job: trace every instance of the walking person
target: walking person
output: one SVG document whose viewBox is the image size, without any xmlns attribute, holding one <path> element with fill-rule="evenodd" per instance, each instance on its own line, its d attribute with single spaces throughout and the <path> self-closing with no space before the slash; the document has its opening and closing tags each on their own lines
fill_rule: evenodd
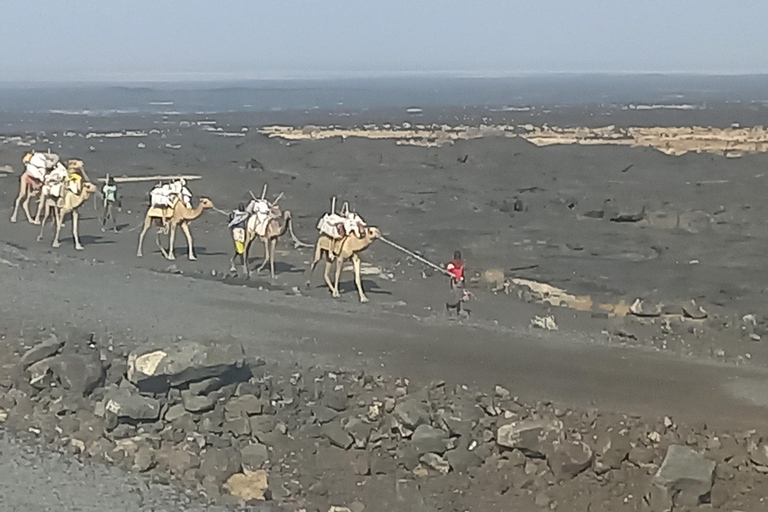
<svg viewBox="0 0 768 512">
<path fill-rule="evenodd" d="M 117 191 L 117 187 L 113 177 L 108 176 L 106 181 L 102 188 L 101 192 L 103 197 L 103 205 L 102 224 L 101 231 L 104 232 L 107 220 L 111 220 L 113 225 L 113 231 L 118 233 L 118 229 L 114 210 L 115 206 L 120 209 L 120 203 L 118 200 Z"/>
</svg>

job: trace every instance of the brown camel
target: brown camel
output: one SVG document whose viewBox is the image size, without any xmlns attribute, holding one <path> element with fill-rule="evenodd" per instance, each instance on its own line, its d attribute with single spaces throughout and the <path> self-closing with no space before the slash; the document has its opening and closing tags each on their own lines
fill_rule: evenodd
<svg viewBox="0 0 768 512">
<path fill-rule="evenodd" d="M 250 278 L 250 271 L 248 267 L 249 255 L 250 247 L 257 237 L 264 243 L 265 251 L 265 255 L 262 263 L 256 272 L 261 272 L 268 262 L 270 265 L 270 275 L 273 280 L 275 276 L 274 269 L 274 264 L 275 248 L 277 240 L 288 232 L 290 228 L 292 220 L 291 212 L 286 210 L 281 215 L 284 220 L 282 227 L 278 221 L 280 217 L 269 219 L 263 236 L 258 234 L 256 229 L 257 225 L 257 215 L 251 215 L 248 219 L 246 225 L 245 234 L 244 249 L 241 255 L 245 276 Z M 231 259 L 231 266 L 230 271 L 236 270 L 234 261 L 238 254 L 237 249 Z"/>
<path fill-rule="evenodd" d="M 20 177 L 19 193 L 15 201 L 13 212 L 10 221 L 13 223 L 17 222 L 17 216 L 19 205 L 21 204 L 28 222 L 33 223 L 33 219 L 29 209 L 30 200 L 34 197 L 40 194 L 43 184 L 44 183 L 34 178 L 25 170 Z M 38 205 L 38 212 L 40 208 Z"/>
<path fill-rule="evenodd" d="M 315 246 L 315 252 L 313 260 L 308 270 L 308 277 L 305 285 L 309 287 L 313 271 L 324 254 L 326 261 L 324 276 L 325 281 L 332 293 L 332 297 L 340 297 L 338 286 L 344 260 L 351 259 L 355 276 L 355 282 L 361 302 L 369 302 L 362 288 L 360 273 L 360 266 L 361 262 L 359 254 L 370 246 L 376 239 L 382 237 L 379 229 L 375 227 L 365 227 L 363 238 L 359 238 L 353 234 L 348 235 L 340 239 L 335 239 L 323 234 L 319 236 Z M 331 264 L 336 261 L 335 284 L 331 282 L 329 274 Z"/>
<path fill-rule="evenodd" d="M 42 242 L 44 229 L 46 223 L 51 209 L 53 209 L 56 229 L 52 247 L 57 248 L 60 246 L 59 237 L 64 218 L 68 214 L 72 214 L 72 231 L 76 250 L 84 249 L 79 240 L 79 214 L 78 209 L 91 195 L 97 191 L 97 186 L 86 181 L 80 188 L 78 193 L 74 192 L 65 184 L 62 188 L 62 196 L 56 199 L 49 196 L 44 199 L 44 204 L 40 205 L 44 212 L 44 217 L 41 223 L 41 230 L 37 240 Z"/>
<path fill-rule="evenodd" d="M 67 161 L 67 178 L 61 186 L 66 188 L 67 184 L 67 179 L 75 175 L 79 175 L 85 181 L 90 181 L 90 180 L 84 168 L 84 162 L 79 159 L 71 159 Z M 40 224 L 42 212 L 43 212 L 43 206 L 46 202 L 49 192 L 49 186 L 43 186 L 40 191 L 40 198 L 38 203 L 38 207 L 35 218 L 32 222 L 34 224 Z"/>
<path fill-rule="evenodd" d="M 192 209 L 187 208 L 181 200 L 177 201 L 173 207 L 166 208 L 150 207 L 146 214 L 143 228 L 139 237 L 137 257 L 142 257 L 142 244 L 146 232 L 154 221 L 158 228 L 156 239 L 157 244 L 165 258 L 169 260 L 175 260 L 174 249 L 176 229 L 180 226 L 186 237 L 188 245 L 188 256 L 191 261 L 196 260 L 191 233 L 189 229 L 189 223 L 199 217 L 205 209 L 209 209 L 215 207 L 209 198 L 201 198 L 196 208 Z M 159 236 L 166 233 L 170 233 L 169 248 L 167 252 L 160 243 Z"/>
</svg>

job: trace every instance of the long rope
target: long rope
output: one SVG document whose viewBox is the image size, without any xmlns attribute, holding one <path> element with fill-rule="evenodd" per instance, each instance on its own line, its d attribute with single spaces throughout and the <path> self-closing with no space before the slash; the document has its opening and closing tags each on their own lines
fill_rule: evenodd
<svg viewBox="0 0 768 512">
<path fill-rule="evenodd" d="M 403 252 L 437 270 L 451 277 L 451 275 L 448 271 L 441 267 L 431 262 L 419 255 L 393 242 L 382 236 L 379 239 L 393 247 Z"/>
</svg>

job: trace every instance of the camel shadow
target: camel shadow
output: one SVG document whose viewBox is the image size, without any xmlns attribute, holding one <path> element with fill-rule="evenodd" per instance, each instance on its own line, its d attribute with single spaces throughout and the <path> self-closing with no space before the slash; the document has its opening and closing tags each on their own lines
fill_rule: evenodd
<svg viewBox="0 0 768 512">
<path fill-rule="evenodd" d="M 361 283 L 366 294 L 383 295 L 392 295 L 391 291 L 381 288 L 375 281 L 361 278 Z M 339 286 L 339 292 L 342 293 L 357 292 L 357 289 L 353 279 L 352 280 L 340 281 Z"/>
<path fill-rule="evenodd" d="M 100 236 L 92 235 L 80 235 L 80 240 L 83 246 L 92 245 L 107 245 L 117 243 L 113 240 L 109 240 L 104 237 Z M 73 242 L 72 237 L 68 237 L 67 242 Z M 64 243 L 64 240 L 61 242 Z"/>
<path fill-rule="evenodd" d="M 200 255 L 210 256 L 214 256 L 229 255 L 228 253 L 219 251 L 208 251 L 207 246 L 195 246 L 194 248 L 195 254 Z"/>
</svg>

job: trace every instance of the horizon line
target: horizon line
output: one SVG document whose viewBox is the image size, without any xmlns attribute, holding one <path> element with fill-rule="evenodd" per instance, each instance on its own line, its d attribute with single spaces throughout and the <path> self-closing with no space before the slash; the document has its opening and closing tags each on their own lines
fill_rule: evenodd
<svg viewBox="0 0 768 512">
<path fill-rule="evenodd" d="M 674 76 L 709 77 L 768 76 L 768 72 L 730 72 L 668 71 L 538 71 L 522 72 L 464 71 L 446 70 L 444 71 L 405 71 L 371 72 L 299 73 L 216 73 L 188 72 L 160 73 L 111 73 L 83 78 L 68 76 L 59 79 L 39 78 L 0 79 L 0 85 L 12 85 L 33 84 L 44 85 L 67 84 L 98 84 L 185 83 L 246 82 L 290 81 L 319 81 L 356 79 L 419 78 L 486 79 L 543 77 L 554 76 Z"/>
</svg>

